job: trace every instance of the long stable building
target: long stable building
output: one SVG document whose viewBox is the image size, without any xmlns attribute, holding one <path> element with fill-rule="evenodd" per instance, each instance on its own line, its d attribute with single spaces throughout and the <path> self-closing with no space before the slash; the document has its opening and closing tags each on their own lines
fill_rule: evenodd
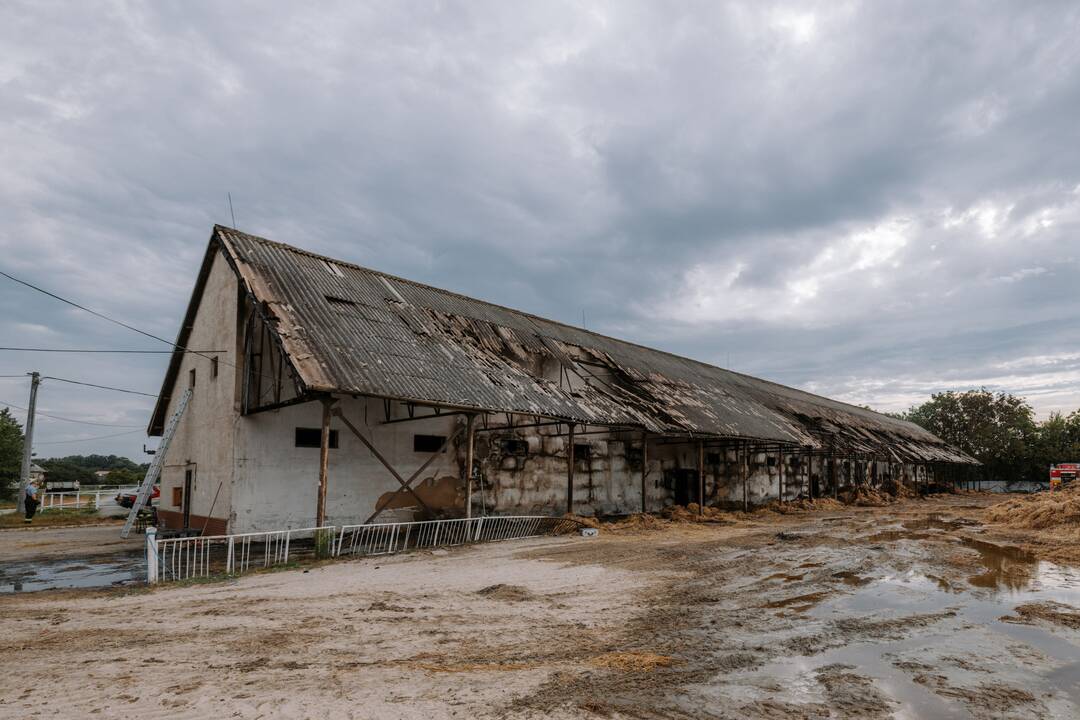
<svg viewBox="0 0 1080 720">
<path fill-rule="evenodd" d="M 696 501 L 749 507 L 773 499 L 837 493 L 856 485 L 947 483 L 974 460 L 916 425 L 834 400 L 318 255 L 217 225 L 213 231 L 149 428 L 151 435 L 160 435 L 187 387 L 193 391 L 164 462 L 159 516 L 170 527 L 192 527 L 215 533 L 473 514 L 601 514 L 649 511 Z"/>
</svg>

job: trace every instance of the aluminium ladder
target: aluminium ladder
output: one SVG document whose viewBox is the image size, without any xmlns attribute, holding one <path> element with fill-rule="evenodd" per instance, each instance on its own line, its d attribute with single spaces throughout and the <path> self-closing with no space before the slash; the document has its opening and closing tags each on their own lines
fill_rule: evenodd
<svg viewBox="0 0 1080 720">
<path fill-rule="evenodd" d="M 147 501 L 152 488 L 159 478 L 166 454 L 180 419 L 184 412 L 192 395 L 193 389 L 189 387 L 180 398 L 177 408 L 166 427 L 153 460 L 138 490 L 136 497 L 120 535 L 123 539 L 127 538 L 135 522 L 139 512 Z"/>
</svg>

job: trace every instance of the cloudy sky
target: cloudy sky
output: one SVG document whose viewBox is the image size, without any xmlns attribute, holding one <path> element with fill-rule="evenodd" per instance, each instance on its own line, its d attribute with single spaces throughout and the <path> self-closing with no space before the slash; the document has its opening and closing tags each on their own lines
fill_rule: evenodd
<svg viewBox="0 0 1080 720">
<path fill-rule="evenodd" d="M 573 324 L 658 347 L 853 402 L 896 411 L 939 391 L 983 386 L 1026 396 L 1041 415 L 1080 408 L 1080 42 L 1080 14 L 1075 3 L 915 2 L 814 3 L 450 2 L 320 3 L 317 13 L 296 3 L 16 2 L 0 9 L 0 269 L 154 333 L 174 338 L 213 222 L 231 224 L 227 192 L 243 230 Z M 151 398 L 45 381 L 39 409 L 95 426 L 42 417 L 34 447 L 40 457 L 89 452 L 121 452 L 139 460 Z M 0 278 L 0 345 L 60 348 L 168 348 Z M 168 355 L 68 355 L 0 351 L 0 375 L 26 371 L 156 393 Z M 0 401 L 25 408 L 28 382 L 0 377 Z"/>
</svg>

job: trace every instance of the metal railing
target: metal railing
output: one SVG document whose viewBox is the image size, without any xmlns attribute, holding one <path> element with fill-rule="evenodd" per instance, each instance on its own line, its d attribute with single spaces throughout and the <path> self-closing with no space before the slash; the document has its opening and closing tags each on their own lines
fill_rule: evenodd
<svg viewBox="0 0 1080 720">
<path fill-rule="evenodd" d="M 333 554 L 334 526 L 318 527 L 214 536 L 198 536 L 158 539 L 155 528 L 147 528 L 147 546 L 148 582 L 202 578 L 223 574 L 230 575 L 241 574 L 253 569 L 284 565 L 302 556 L 329 557 Z"/>
<path fill-rule="evenodd" d="M 40 498 L 39 512 L 54 509 L 68 509 L 91 508 L 98 509 L 120 507 L 115 498 L 120 492 L 134 492 L 138 486 L 123 487 L 125 486 L 110 488 L 91 488 L 76 490 L 58 491 L 41 493 Z"/>
<path fill-rule="evenodd" d="M 341 526 L 334 555 L 378 555 L 418 549 L 527 538 L 543 535 L 557 535 L 575 531 L 581 525 L 576 521 L 558 517 L 536 516 L 493 516 L 474 518 Z"/>
<path fill-rule="evenodd" d="M 147 528 L 146 537 L 147 583 L 210 577 L 216 575 L 237 575 L 254 569 L 280 566 L 302 557 L 323 558 L 351 555 L 365 556 L 391 554 L 403 551 L 573 533 L 583 526 L 577 521 L 558 517 L 536 516 L 493 516 L 489 517 L 343 526 L 331 526 L 214 536 L 199 536 L 158 539 L 156 528 Z"/>
</svg>

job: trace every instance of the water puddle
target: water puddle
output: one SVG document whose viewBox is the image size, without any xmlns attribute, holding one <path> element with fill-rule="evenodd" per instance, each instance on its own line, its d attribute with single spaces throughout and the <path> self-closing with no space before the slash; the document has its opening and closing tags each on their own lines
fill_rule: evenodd
<svg viewBox="0 0 1080 720">
<path fill-rule="evenodd" d="M 145 581 L 144 557 L 140 552 L 90 558 L 66 559 L 56 559 L 7 563 L 0 567 L 0 593 L 30 592 L 58 588 L 83 588 L 106 587 Z"/>
<path fill-rule="evenodd" d="M 980 524 L 975 521 L 958 518 L 947 518 L 934 514 L 914 520 L 906 521 L 902 524 L 905 529 L 912 530 L 934 530 L 953 531 L 965 527 L 976 526 Z"/>
<path fill-rule="evenodd" d="M 970 538 L 961 538 L 960 541 L 963 546 L 976 550 L 979 554 L 979 560 L 983 567 L 983 571 L 968 578 L 968 582 L 976 587 L 995 590 L 1006 589 L 1015 591 L 1028 589 L 1035 582 L 1039 574 L 1041 565 L 1058 568 L 1048 563 L 1040 563 L 1033 554 L 1018 547 L 998 545 Z"/>
</svg>

